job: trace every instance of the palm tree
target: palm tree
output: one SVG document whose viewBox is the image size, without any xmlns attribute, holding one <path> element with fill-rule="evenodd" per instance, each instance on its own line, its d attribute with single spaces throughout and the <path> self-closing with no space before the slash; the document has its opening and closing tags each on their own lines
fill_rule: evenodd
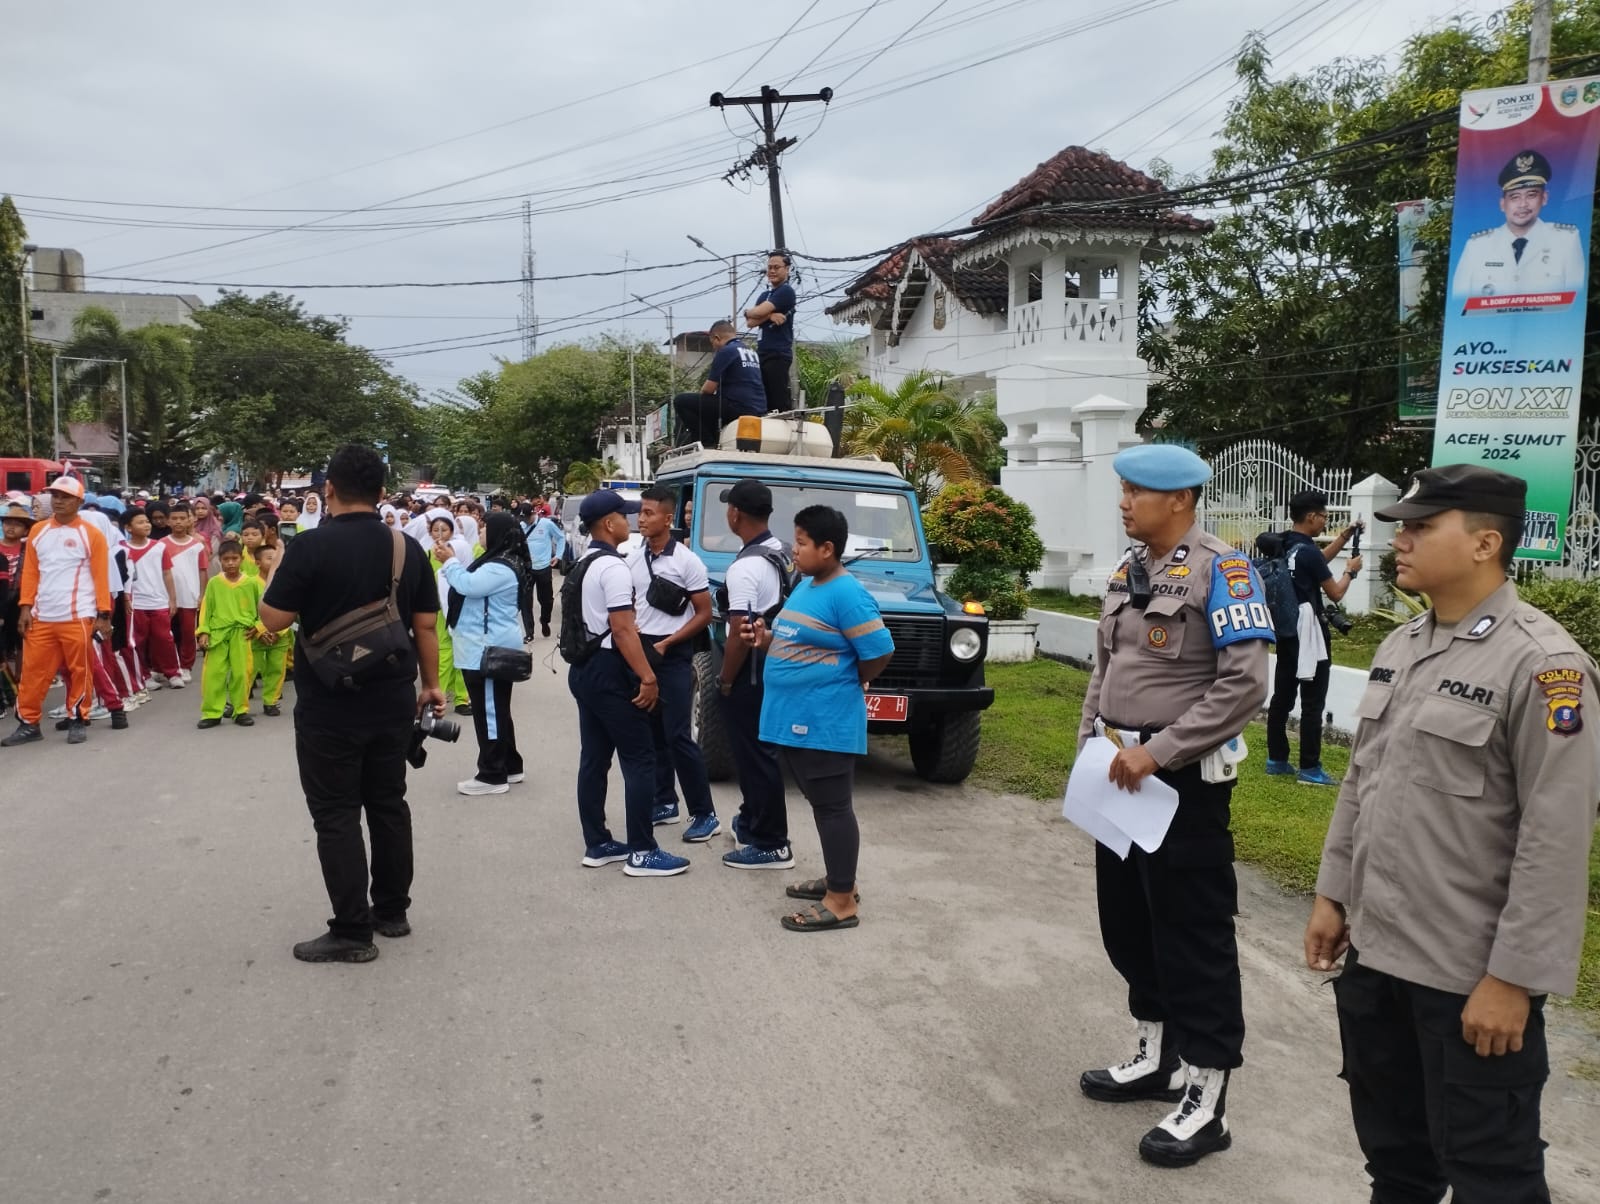
<svg viewBox="0 0 1600 1204">
<path fill-rule="evenodd" d="M 619 470 L 619 466 L 611 459 L 603 460 L 576 461 L 570 466 L 563 480 L 563 492 L 569 495 L 587 494 L 598 489 L 601 481 Z"/>
<path fill-rule="evenodd" d="M 189 476 L 200 458 L 195 445 L 198 424 L 191 389 L 192 349 L 187 330 L 172 325 L 155 325 L 126 330 L 108 309 L 93 306 L 85 308 L 74 321 L 74 338 L 62 351 L 64 357 L 100 361 L 73 365 L 63 384 L 69 400 L 89 402 L 94 417 L 121 429 L 121 399 L 117 396 L 123 360 L 126 366 L 130 473 L 136 481 L 173 480 Z"/>
<path fill-rule="evenodd" d="M 959 397 L 949 389 L 947 379 L 934 373 L 919 372 L 907 375 L 893 392 L 873 381 L 862 379 L 849 388 L 850 396 L 859 400 L 845 411 L 844 439 L 847 451 L 873 454 L 898 466 L 924 502 L 942 482 L 974 480 L 981 477 L 980 465 L 996 448 L 996 436 L 986 408 L 980 399 Z"/>
</svg>

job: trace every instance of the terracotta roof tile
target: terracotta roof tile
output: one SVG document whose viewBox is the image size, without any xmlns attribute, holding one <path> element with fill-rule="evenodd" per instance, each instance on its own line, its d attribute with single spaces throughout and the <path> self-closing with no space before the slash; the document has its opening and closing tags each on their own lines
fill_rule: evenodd
<svg viewBox="0 0 1600 1204">
<path fill-rule="evenodd" d="M 1212 224 L 1169 209 L 1153 209 L 1133 202 L 1123 211 L 1115 202 L 1131 202 L 1167 191 L 1159 181 L 1111 157 L 1079 146 L 1069 146 L 1039 165 L 983 210 L 973 224 L 988 225 L 1042 206 L 1076 203 L 1096 203 L 1105 207 L 1083 215 L 1083 224 L 1121 228 L 1207 232 Z"/>
<path fill-rule="evenodd" d="M 889 301 L 905 272 L 909 255 L 914 249 L 937 277 L 967 309 L 980 314 L 997 314 L 1006 312 L 1009 295 L 1009 283 L 1004 263 L 957 269 L 952 266 L 954 256 L 967 245 L 962 240 L 938 238 L 907 241 L 859 276 L 846 288 L 844 298 L 826 311 L 830 314 L 864 300 Z"/>
</svg>

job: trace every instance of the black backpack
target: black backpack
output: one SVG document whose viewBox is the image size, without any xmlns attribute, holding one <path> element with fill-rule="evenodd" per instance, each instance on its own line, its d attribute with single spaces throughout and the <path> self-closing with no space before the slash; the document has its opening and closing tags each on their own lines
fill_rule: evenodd
<svg viewBox="0 0 1600 1204">
<path fill-rule="evenodd" d="M 1262 583 L 1267 607 L 1272 617 L 1275 634 L 1279 640 L 1298 638 L 1299 609 L 1300 603 L 1294 586 L 1292 569 L 1282 536 L 1274 533 L 1262 533 L 1256 540 L 1257 549 L 1261 554 L 1251 562 Z"/>
<path fill-rule="evenodd" d="M 802 576 L 794 562 L 791 550 L 787 544 L 775 549 L 759 544 L 749 544 L 735 556 L 735 561 L 751 557 L 760 557 L 773 566 L 779 577 L 780 596 L 777 603 L 760 616 L 768 627 L 782 610 L 784 604 L 800 581 Z M 729 612 L 730 602 L 725 580 L 716 590 L 716 601 L 719 609 L 725 615 Z"/>
<path fill-rule="evenodd" d="M 560 595 L 561 613 L 558 635 L 558 649 L 563 660 L 572 665 L 581 665 L 589 661 L 600 649 L 606 634 L 594 635 L 588 631 L 583 614 L 582 598 L 584 581 L 590 568 L 601 556 L 612 556 L 622 559 L 621 555 L 614 549 L 601 545 L 595 554 L 579 559 L 563 581 Z"/>
</svg>

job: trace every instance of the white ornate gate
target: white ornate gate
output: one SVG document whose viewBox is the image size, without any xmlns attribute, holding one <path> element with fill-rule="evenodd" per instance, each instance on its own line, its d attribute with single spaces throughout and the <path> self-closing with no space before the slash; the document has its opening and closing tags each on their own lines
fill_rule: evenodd
<svg viewBox="0 0 1600 1204">
<path fill-rule="evenodd" d="M 1547 568 L 1548 575 L 1554 577 L 1589 579 L 1600 578 L 1600 515 L 1597 511 L 1600 488 L 1600 419 L 1592 419 L 1580 427 L 1575 451 L 1573 493 L 1562 561 Z"/>
<path fill-rule="evenodd" d="M 1289 499 L 1298 492 L 1315 488 L 1328 496 L 1329 529 L 1337 530 L 1349 522 L 1351 477 L 1350 469 L 1324 470 L 1298 454 L 1266 439 L 1251 439 L 1229 446 L 1209 461 L 1214 474 L 1203 493 L 1202 522 L 1206 530 L 1239 548 L 1250 549 L 1256 536 L 1265 530 L 1282 530 L 1290 526 Z"/>
</svg>

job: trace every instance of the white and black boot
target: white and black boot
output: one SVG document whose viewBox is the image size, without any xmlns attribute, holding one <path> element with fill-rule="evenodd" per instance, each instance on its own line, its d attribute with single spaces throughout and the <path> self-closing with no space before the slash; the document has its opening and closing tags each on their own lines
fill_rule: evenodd
<svg viewBox="0 0 1600 1204">
<path fill-rule="evenodd" d="M 1177 1103 L 1183 1095 L 1184 1085 L 1182 1063 L 1161 1022 L 1139 1021 L 1137 1027 L 1139 1048 L 1133 1058 L 1113 1067 L 1087 1071 L 1080 1077 L 1080 1088 L 1088 1098 L 1103 1102 L 1122 1102 L 1152 1100 Z"/>
<path fill-rule="evenodd" d="M 1202 1068 L 1184 1063 L 1182 1068 L 1184 1079 L 1182 1098 L 1177 1109 L 1141 1139 L 1139 1153 L 1146 1162 L 1165 1167 L 1184 1167 L 1192 1165 L 1208 1154 L 1229 1148 L 1232 1139 L 1225 1116 L 1228 1071 Z"/>
</svg>

